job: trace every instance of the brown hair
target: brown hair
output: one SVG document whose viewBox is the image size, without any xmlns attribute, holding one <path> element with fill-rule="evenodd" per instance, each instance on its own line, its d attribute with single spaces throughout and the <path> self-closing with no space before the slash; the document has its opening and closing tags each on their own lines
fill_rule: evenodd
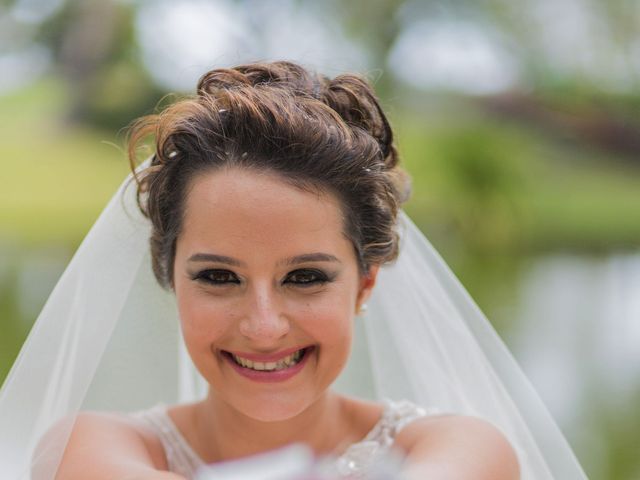
<svg viewBox="0 0 640 480">
<path fill-rule="evenodd" d="M 391 128 L 370 85 L 359 76 L 341 75 L 333 79 L 311 72 L 296 64 L 282 61 L 271 63 L 259 63 L 209 71 L 198 82 L 197 95 L 177 101 L 160 113 L 139 118 L 130 128 L 128 155 L 138 186 L 138 202 L 142 212 L 152 221 L 151 250 L 154 274 L 163 287 L 172 287 L 176 240 L 181 230 L 185 197 L 189 183 L 196 175 L 223 167 L 234 167 L 275 172 L 288 182 L 302 189 L 326 191 L 337 195 L 345 214 L 345 233 L 353 243 L 361 271 L 366 272 L 370 265 L 394 260 L 398 251 L 398 237 L 395 227 L 399 205 L 408 195 L 408 178 L 399 167 Z M 135 173 L 138 148 L 150 136 L 155 137 L 155 152 L 148 167 Z"/>
</svg>

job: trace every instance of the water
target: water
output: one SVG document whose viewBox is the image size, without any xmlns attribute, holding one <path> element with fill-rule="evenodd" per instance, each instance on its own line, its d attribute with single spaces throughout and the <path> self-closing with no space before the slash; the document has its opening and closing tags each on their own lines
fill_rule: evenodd
<svg viewBox="0 0 640 480">
<path fill-rule="evenodd" d="M 640 465 L 630 452 L 640 452 L 640 414 L 640 254 L 623 254 L 597 258 L 563 255 L 548 256 L 538 259 L 523 271 L 519 288 L 518 317 L 511 334 L 511 347 L 543 399 L 565 432 L 592 478 L 640 478 Z"/>
<path fill-rule="evenodd" d="M 509 346 L 563 430 L 590 478 L 604 478 L 616 480 L 640 479 L 640 432 L 640 279 L 640 253 L 593 257 L 573 255 L 551 255 L 524 259 L 475 259 L 455 269 Z M 25 251 L 16 246 L 0 248 L 0 379 L 4 379 L 31 325 L 71 255 L 69 250 L 44 249 Z"/>
</svg>

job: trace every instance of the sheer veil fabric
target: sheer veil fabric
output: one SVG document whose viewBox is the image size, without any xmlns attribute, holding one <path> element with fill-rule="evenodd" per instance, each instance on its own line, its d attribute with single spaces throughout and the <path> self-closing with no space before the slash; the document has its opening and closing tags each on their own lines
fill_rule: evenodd
<svg viewBox="0 0 640 480">
<path fill-rule="evenodd" d="M 129 177 L 111 200 L 83 242 L 48 299 L 0 392 L 0 470 L 4 479 L 53 480 L 76 414 L 81 410 L 130 411 L 147 408 L 159 402 L 171 403 L 196 400 L 205 394 L 207 386 L 190 361 L 181 340 L 177 312 L 173 296 L 159 287 L 152 275 L 148 243 L 150 224 L 138 211 L 135 201 L 135 185 Z M 394 264 L 383 267 L 366 314 L 356 319 L 356 339 L 351 360 L 334 387 L 346 393 L 372 398 L 406 399 L 447 412 L 473 415 L 486 419 L 502 429 L 517 450 L 524 480 L 577 480 L 586 478 L 564 437 L 495 331 L 434 249 L 406 215 L 401 214 L 401 255 Z"/>
</svg>

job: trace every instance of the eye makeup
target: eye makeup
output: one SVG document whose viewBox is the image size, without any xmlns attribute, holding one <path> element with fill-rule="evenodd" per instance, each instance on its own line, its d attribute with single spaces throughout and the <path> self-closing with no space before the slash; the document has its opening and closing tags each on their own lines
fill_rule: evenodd
<svg viewBox="0 0 640 480">
<path fill-rule="evenodd" d="M 232 284 L 241 284 L 240 280 L 236 274 L 229 270 L 223 269 L 206 269 L 190 275 L 192 280 L 216 286 L 222 286 Z"/>
<path fill-rule="evenodd" d="M 292 271 L 286 274 L 281 283 L 282 285 L 303 288 L 323 285 L 334 281 L 338 274 L 337 272 L 325 272 L 322 270 L 314 268 L 301 268 Z M 189 275 L 191 280 L 202 283 L 214 286 L 240 285 L 242 281 L 236 273 L 226 269 L 221 269 L 211 268 L 209 269 L 204 269 Z"/>
<path fill-rule="evenodd" d="M 285 277 L 283 283 L 294 286 L 304 288 L 321 285 L 334 281 L 337 274 L 335 273 L 326 273 L 322 270 L 310 268 L 301 268 L 303 269 L 298 269 L 291 272 Z"/>
</svg>

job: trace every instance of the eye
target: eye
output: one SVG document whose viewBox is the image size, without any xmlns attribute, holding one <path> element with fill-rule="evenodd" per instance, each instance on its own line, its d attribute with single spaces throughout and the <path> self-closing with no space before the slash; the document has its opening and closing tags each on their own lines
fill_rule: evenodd
<svg viewBox="0 0 640 480">
<path fill-rule="evenodd" d="M 318 270 L 308 269 L 301 269 L 290 273 L 286 278 L 284 283 L 292 284 L 295 286 L 304 287 L 323 284 L 329 281 L 328 275 Z"/>
<path fill-rule="evenodd" d="M 219 286 L 231 284 L 239 284 L 240 281 L 236 274 L 228 270 L 212 269 L 208 269 L 200 272 L 195 275 L 193 279 L 199 281 L 213 285 L 219 285 Z"/>
</svg>

